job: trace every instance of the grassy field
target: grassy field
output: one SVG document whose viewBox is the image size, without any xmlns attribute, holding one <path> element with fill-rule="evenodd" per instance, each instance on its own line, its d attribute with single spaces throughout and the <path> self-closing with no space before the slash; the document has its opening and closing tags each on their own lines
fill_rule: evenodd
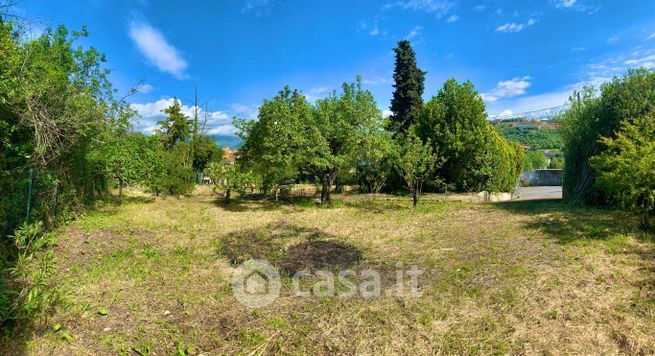
<svg viewBox="0 0 655 356">
<path fill-rule="evenodd" d="M 409 198 L 338 196 L 332 208 L 319 207 L 310 199 L 278 204 L 269 201 L 241 200 L 227 206 L 211 192 L 201 191 L 186 199 L 131 197 L 121 207 L 109 206 L 85 215 L 59 231 L 54 251 L 57 261 L 56 279 L 64 298 L 53 314 L 21 333 L 22 338 L 5 339 L 2 346 L 14 353 L 43 354 L 172 354 L 180 352 L 199 354 L 337 353 L 342 354 L 425 353 L 655 353 L 655 253 L 652 236 L 638 231 L 634 219 L 623 213 L 565 206 L 558 202 L 520 202 L 497 204 L 441 203 L 425 199 L 413 210 Z M 262 309 L 249 309 L 236 301 L 229 283 L 237 263 L 251 257 L 267 258 L 284 272 L 307 268 L 371 268 L 381 272 L 383 281 L 392 280 L 398 262 L 425 270 L 419 279 L 420 297 L 383 296 L 375 299 L 330 297 L 300 298 L 291 294 L 291 278 L 284 276 L 281 297 Z"/>
</svg>

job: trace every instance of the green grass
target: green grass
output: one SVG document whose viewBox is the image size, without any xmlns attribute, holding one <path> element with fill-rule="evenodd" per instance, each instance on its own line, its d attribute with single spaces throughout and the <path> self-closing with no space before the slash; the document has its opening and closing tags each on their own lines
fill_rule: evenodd
<svg viewBox="0 0 655 356">
<path fill-rule="evenodd" d="M 563 205 L 558 202 L 528 202 L 491 204 L 442 203 L 426 199 L 414 210 L 408 198 L 357 196 L 337 196 L 331 207 L 320 207 L 311 198 L 282 203 L 244 199 L 228 206 L 206 191 L 185 199 L 129 199 L 122 207 L 110 206 L 87 214 L 59 231 L 59 243 L 53 248 L 58 266 L 55 280 L 66 294 L 54 313 L 18 331 L 17 337 L 5 338 L 2 347 L 34 354 L 70 353 L 169 354 L 184 352 L 192 354 L 329 353 L 460 353 L 654 353 L 655 297 L 653 290 L 655 263 L 652 236 L 636 229 L 636 220 L 624 213 Z M 391 295 L 373 299 L 328 297 L 300 298 L 293 296 L 291 275 L 300 269 L 361 270 L 371 268 L 379 271 L 384 285 L 394 280 L 398 261 L 405 266 L 416 265 L 425 271 L 418 281 L 422 296 L 401 298 Z M 229 284 L 236 265 L 249 258 L 266 258 L 282 271 L 282 294 L 273 304 L 254 311 L 236 301 Z M 321 279 L 314 276 L 302 282 L 304 288 Z M 63 330 L 72 337 L 68 340 L 61 336 Z M 54 324 L 61 324 L 61 330 L 53 331 Z"/>
</svg>

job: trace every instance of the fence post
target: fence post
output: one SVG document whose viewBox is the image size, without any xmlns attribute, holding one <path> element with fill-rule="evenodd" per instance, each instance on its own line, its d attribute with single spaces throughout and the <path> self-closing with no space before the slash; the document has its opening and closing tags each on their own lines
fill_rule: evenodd
<svg viewBox="0 0 655 356">
<path fill-rule="evenodd" d="M 30 217 L 31 201 L 32 190 L 33 180 L 33 168 L 29 168 L 29 176 L 28 195 L 27 199 L 26 216 L 26 223 L 29 224 Z"/>
</svg>

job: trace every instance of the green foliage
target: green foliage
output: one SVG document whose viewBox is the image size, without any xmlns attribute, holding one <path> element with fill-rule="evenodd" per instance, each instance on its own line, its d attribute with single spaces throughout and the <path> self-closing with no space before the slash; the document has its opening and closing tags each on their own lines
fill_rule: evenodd
<svg viewBox="0 0 655 356">
<path fill-rule="evenodd" d="M 655 214 L 655 112 L 632 120 L 625 120 L 616 134 L 614 138 L 604 137 L 601 140 L 606 149 L 600 154 L 591 158 L 590 163 L 597 173 L 595 185 L 623 207 L 640 213 L 643 227 L 650 227 L 650 221 L 649 217 Z"/>
<path fill-rule="evenodd" d="M 412 134 L 401 138 L 400 148 L 401 146 L 400 156 L 397 162 L 397 167 L 406 184 L 408 189 L 412 195 L 413 199 L 413 205 L 415 208 L 422 190 L 423 183 L 428 177 L 433 169 L 442 163 L 433 152 L 433 148 L 429 139 L 424 143 L 419 138 Z"/>
<path fill-rule="evenodd" d="M 63 26 L 47 30 L 38 38 L 20 41 L 19 26 L 4 20 L 0 25 L 0 126 L 0 190 L 4 193 L 0 200 L 0 234 L 5 235 L 18 226 L 24 217 L 27 192 L 29 167 L 34 169 L 34 185 L 32 219 L 44 221 L 46 228 L 56 224 L 88 204 L 92 203 L 107 191 L 104 157 L 94 154 L 94 150 L 102 144 L 102 136 L 117 121 L 125 104 L 114 100 L 111 85 L 107 80 L 108 69 L 103 68 L 104 56 L 93 48 L 85 49 L 74 45 L 79 39 L 88 35 L 85 29 L 71 33 Z"/>
<path fill-rule="evenodd" d="M 643 69 L 628 70 L 626 75 L 606 83 L 601 88 L 600 96 L 596 95 L 596 91 L 592 88 L 585 88 L 583 92 L 574 94 L 571 98 L 571 108 L 562 117 L 562 135 L 564 143 L 565 166 L 564 173 L 564 197 L 569 201 L 574 202 L 581 201 L 600 204 L 608 203 L 613 199 L 598 186 L 594 184 L 596 173 L 589 163 L 589 159 L 604 152 L 607 147 L 600 141 L 601 137 L 614 138 L 623 120 L 629 121 L 643 116 L 655 109 L 655 71 Z"/>
<path fill-rule="evenodd" d="M 306 144 L 306 148 L 300 151 L 300 159 L 303 169 L 319 177 L 322 184 L 321 202 L 330 202 L 330 188 L 338 174 L 353 167 L 357 158 L 361 156 L 368 135 L 383 130 L 384 121 L 372 95 L 369 91 L 362 89 L 359 76 L 356 83 L 349 84 L 343 83 L 341 95 L 335 93 L 324 99 L 318 100 L 310 122 L 306 123 L 303 129 Z"/>
<path fill-rule="evenodd" d="M 194 179 L 195 175 L 192 166 L 192 161 L 191 148 L 189 144 L 183 142 L 179 142 L 173 146 L 171 150 L 164 153 L 164 169 L 165 175 L 162 180 L 162 191 L 171 195 L 186 195 L 191 193 L 194 188 Z"/>
<path fill-rule="evenodd" d="M 215 187 L 221 189 L 225 194 L 226 203 L 230 204 L 231 192 L 235 191 L 242 195 L 246 193 L 247 189 L 253 187 L 254 178 L 251 172 L 242 169 L 238 165 L 225 162 L 212 162 L 205 168 L 205 174 L 211 178 L 215 185 Z"/>
<path fill-rule="evenodd" d="M 297 177 L 300 166 L 301 152 L 307 146 L 306 139 L 303 135 L 301 128 L 312 120 L 312 108 L 303 96 L 297 91 L 291 91 L 287 85 L 274 99 L 267 99 L 259 109 L 258 121 L 235 120 L 235 125 L 240 131 L 239 135 L 245 141 L 239 151 L 239 160 L 243 166 L 256 172 L 261 175 L 264 192 L 269 191 Z"/>
<path fill-rule="evenodd" d="M 524 158 L 523 165 L 523 172 L 530 172 L 539 169 L 545 169 L 548 165 L 548 160 L 543 151 L 539 151 L 531 150 L 526 153 Z"/>
<path fill-rule="evenodd" d="M 10 320 L 22 321 L 41 317 L 44 313 L 52 310 L 60 300 L 61 292 L 54 284 L 52 277 L 54 273 L 56 263 L 53 252 L 45 248 L 57 242 L 54 233 L 44 233 L 43 224 L 39 222 L 34 224 L 23 224 L 8 238 L 13 242 L 16 258 L 14 265 L 7 268 L 7 272 L 18 289 L 14 290 L 3 280 L 0 286 L 0 324 L 4 324 Z"/>
<path fill-rule="evenodd" d="M 488 156 L 488 161 L 491 168 L 491 176 L 486 185 L 486 190 L 494 192 L 512 192 L 515 188 L 519 178 L 523 170 L 524 155 L 525 155 L 523 148 L 516 142 L 509 142 L 500 136 L 497 132 L 492 129 L 489 134 L 490 138 Z"/>
<path fill-rule="evenodd" d="M 563 155 L 561 152 L 557 152 L 557 153 L 551 156 L 551 161 L 549 167 L 551 169 L 564 169 L 565 164 Z"/>
<path fill-rule="evenodd" d="M 393 76 L 395 88 L 391 102 L 391 110 L 392 114 L 390 118 L 389 128 L 394 134 L 399 133 L 404 133 L 418 120 L 423 108 L 423 101 L 422 97 L 424 90 L 425 73 L 417 67 L 415 53 L 408 40 L 401 40 L 394 49 L 395 55 L 395 67 Z"/>
<path fill-rule="evenodd" d="M 168 114 L 166 118 L 158 122 L 161 128 L 160 131 L 160 137 L 165 147 L 170 150 L 178 143 L 182 143 L 187 142 L 191 135 L 191 129 L 192 121 L 185 115 L 181 112 L 181 104 L 179 100 L 175 99 L 172 105 L 161 112 Z"/>
<path fill-rule="evenodd" d="M 443 165 L 435 171 L 435 177 L 443 180 L 446 188 L 461 191 L 511 191 L 515 185 L 521 170 L 522 153 L 518 144 L 511 144 L 502 138 L 491 126 L 486 118 L 484 103 L 478 93 L 470 82 L 459 83 L 451 78 L 426 105 L 420 118 L 415 127 L 416 134 L 423 139 L 431 141 L 435 151 L 445 160 Z"/>
<path fill-rule="evenodd" d="M 212 137 L 204 135 L 199 135 L 195 141 L 193 167 L 194 171 L 203 171 L 210 162 L 219 162 L 223 160 L 223 149 L 217 146 L 217 142 Z"/>
<path fill-rule="evenodd" d="M 371 93 L 362 89 L 359 77 L 356 83 L 343 85 L 341 95 L 334 93 L 328 97 L 317 101 L 313 108 L 298 91 L 292 91 L 287 87 L 271 100 L 266 100 L 260 109 L 259 120 L 252 122 L 236 120 L 236 126 L 240 128 L 244 143 L 240 151 L 240 161 L 244 167 L 261 175 L 265 191 L 299 176 L 301 172 L 310 173 L 319 179 L 322 184 L 321 202 L 330 201 L 330 188 L 337 177 L 353 168 L 367 147 L 368 137 L 383 132 L 384 122 Z"/>
<path fill-rule="evenodd" d="M 562 141 L 560 133 L 558 130 L 550 128 L 540 128 L 520 129 L 512 126 L 508 123 L 502 122 L 494 125 L 495 129 L 507 140 L 530 146 L 530 149 L 536 150 L 551 149 L 561 149 L 562 145 Z"/>
<path fill-rule="evenodd" d="M 360 191 L 367 193 L 379 193 L 386 182 L 389 176 L 395 168 L 398 157 L 398 147 L 397 142 L 392 139 L 390 133 L 386 131 L 378 131 L 373 132 L 369 135 L 367 135 L 364 144 L 364 149 L 357 161 L 356 170 L 356 181 L 359 185 Z"/>
</svg>

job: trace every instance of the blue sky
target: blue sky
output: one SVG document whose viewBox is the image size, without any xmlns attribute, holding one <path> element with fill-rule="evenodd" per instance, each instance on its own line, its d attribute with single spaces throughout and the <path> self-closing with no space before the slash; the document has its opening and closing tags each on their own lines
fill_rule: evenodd
<svg viewBox="0 0 655 356">
<path fill-rule="evenodd" d="M 143 117 L 134 123 L 139 130 L 150 131 L 161 116 L 159 111 L 175 97 L 180 98 L 190 114 L 195 85 L 202 103 L 208 100 L 211 133 L 231 134 L 234 130 L 230 124 L 232 115 L 254 119 L 262 99 L 274 96 L 285 84 L 301 90 L 312 100 L 325 95 L 345 81 L 352 81 L 360 74 L 365 87 L 373 92 L 381 110 L 388 110 L 392 92 L 393 48 L 399 39 L 410 39 L 416 51 L 419 66 L 427 71 L 425 100 L 434 95 L 446 79 L 471 80 L 486 101 L 489 115 L 514 113 L 562 105 L 572 90 L 587 84 L 597 85 L 630 67 L 655 67 L 655 0 L 585 0 L 499 1 L 435 0 L 335 1 L 230 0 L 214 1 L 97 0 L 81 1 L 26 0 L 13 11 L 30 20 L 35 33 L 50 25 L 65 23 L 71 30 L 87 25 L 91 37 L 85 41 L 107 54 L 112 81 L 122 94 L 142 79 L 144 86 L 128 99 Z"/>
</svg>

